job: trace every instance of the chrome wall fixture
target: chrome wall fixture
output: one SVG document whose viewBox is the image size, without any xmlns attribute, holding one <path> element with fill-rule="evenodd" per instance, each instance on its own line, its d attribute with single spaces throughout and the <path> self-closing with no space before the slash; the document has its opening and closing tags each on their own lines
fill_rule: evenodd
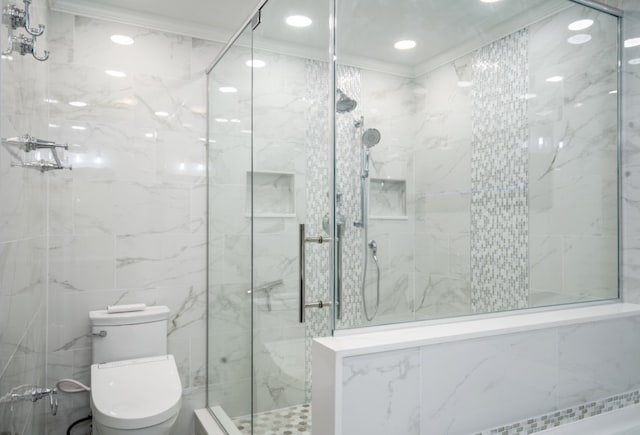
<svg viewBox="0 0 640 435">
<path fill-rule="evenodd" d="M 52 160 L 39 159 L 33 162 L 26 162 L 12 163 L 11 166 L 23 167 L 37 169 L 41 172 L 52 170 L 68 169 L 71 170 L 73 166 L 64 166 L 58 154 L 58 149 L 68 150 L 68 144 L 58 144 L 54 142 L 38 139 L 28 134 L 23 135 L 25 136 L 2 139 L 2 142 L 7 145 L 18 146 L 28 153 L 34 151 L 44 149 L 49 150 L 51 154 Z"/>
<path fill-rule="evenodd" d="M 12 388 L 10 392 L 0 398 L 0 403 L 10 403 L 24 401 L 36 402 L 46 397 L 49 397 L 49 403 L 52 415 L 55 416 L 58 409 L 57 388 L 46 388 L 29 385 L 22 385 L 17 387 Z M 22 389 L 24 391 L 17 392 Z"/>
<path fill-rule="evenodd" d="M 8 26 L 8 34 L 7 49 L 2 52 L 2 55 L 7 56 L 15 51 L 22 55 L 31 54 L 37 61 L 46 61 L 49 57 L 49 51 L 45 50 L 43 55 L 36 54 L 37 48 L 37 38 L 43 34 L 45 29 L 44 25 L 40 24 L 36 27 L 31 27 L 31 15 L 30 10 L 31 0 L 23 0 L 25 7 L 23 10 L 12 4 L 3 9 L 2 23 Z M 19 29 L 24 29 L 31 37 L 19 34 L 15 36 L 14 31 Z"/>
</svg>

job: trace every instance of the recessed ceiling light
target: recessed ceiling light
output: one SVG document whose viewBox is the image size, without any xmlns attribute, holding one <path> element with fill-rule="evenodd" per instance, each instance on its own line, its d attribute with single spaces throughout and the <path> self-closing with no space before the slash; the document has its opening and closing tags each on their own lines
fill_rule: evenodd
<svg viewBox="0 0 640 435">
<path fill-rule="evenodd" d="M 106 74 L 113 77 L 120 78 L 124 78 L 127 76 L 126 73 L 120 71 L 114 70 L 105 70 L 105 74 Z"/>
<path fill-rule="evenodd" d="M 472 86 L 474 84 L 470 81 L 458 81 L 457 86 L 463 88 Z"/>
<path fill-rule="evenodd" d="M 215 121 L 221 123 L 227 123 L 228 121 L 228 119 L 224 118 L 215 118 Z"/>
<path fill-rule="evenodd" d="M 72 101 L 68 103 L 68 104 L 75 107 L 86 107 L 87 105 L 87 103 L 80 101 Z"/>
<path fill-rule="evenodd" d="M 145 137 L 148 138 L 152 138 L 154 137 L 154 133 L 145 133 Z"/>
<path fill-rule="evenodd" d="M 59 125 L 50 123 L 47 125 L 51 128 L 59 128 Z"/>
<path fill-rule="evenodd" d="M 483 3 L 495 3 L 500 1 L 502 0 L 479 0 Z"/>
<path fill-rule="evenodd" d="M 73 130 L 86 130 L 86 127 L 77 125 L 75 125 L 71 127 Z"/>
<path fill-rule="evenodd" d="M 627 62 L 631 65 L 636 65 L 640 64 L 640 58 L 632 58 L 634 59 L 631 59 Z"/>
<path fill-rule="evenodd" d="M 618 91 L 614 89 L 614 90 L 609 91 L 609 94 L 617 94 Z"/>
<path fill-rule="evenodd" d="M 546 81 L 549 82 L 555 83 L 563 81 L 563 76 L 553 76 L 548 78 L 547 77 Z"/>
<path fill-rule="evenodd" d="M 312 24 L 312 20 L 308 17 L 301 15 L 294 15 L 287 17 L 285 21 L 289 25 L 295 27 L 307 27 L 311 25 Z"/>
<path fill-rule="evenodd" d="M 117 44 L 122 45 L 130 45 L 134 44 L 134 39 L 128 36 L 124 35 L 115 34 L 110 37 L 111 41 Z"/>
<path fill-rule="evenodd" d="M 640 45 L 640 37 L 633 37 L 635 38 L 630 38 L 625 40 L 624 43 L 624 47 L 627 48 L 635 47 Z"/>
<path fill-rule="evenodd" d="M 593 25 L 594 21 L 590 19 L 585 19 L 581 20 L 575 21 L 568 25 L 568 29 L 572 31 L 578 31 L 586 29 Z"/>
<path fill-rule="evenodd" d="M 164 111 L 158 111 L 154 112 L 154 114 L 159 117 L 168 117 L 169 115 L 169 113 Z"/>
<path fill-rule="evenodd" d="M 583 44 L 588 42 L 592 39 L 591 35 L 587 34 L 578 34 L 568 38 L 567 41 L 568 43 L 576 45 Z"/>
<path fill-rule="evenodd" d="M 394 47 L 399 50 L 405 50 L 414 48 L 416 46 L 416 42 L 412 40 L 401 40 L 396 42 L 395 41 Z"/>
<path fill-rule="evenodd" d="M 252 132 L 252 130 L 244 129 L 245 130 L 240 130 L 241 133 L 247 134 L 251 134 Z"/>
<path fill-rule="evenodd" d="M 235 119 L 231 119 L 230 122 L 235 123 L 239 123 L 241 122 L 240 119 L 234 118 Z"/>
<path fill-rule="evenodd" d="M 10 55 L 6 55 L 2 54 L 1 57 L 2 59 L 9 60 L 13 60 L 13 57 Z"/>
<path fill-rule="evenodd" d="M 224 87 L 220 87 L 219 90 L 220 92 L 225 93 L 235 93 L 239 91 L 236 88 L 228 86 Z"/>
<path fill-rule="evenodd" d="M 46 98 L 45 97 L 44 102 L 51 104 L 56 104 L 60 101 L 53 99 Z"/>
<path fill-rule="evenodd" d="M 247 60 L 245 64 L 249 67 L 257 68 L 261 68 L 266 66 L 266 62 L 261 60 L 254 59 L 252 60 Z"/>
</svg>

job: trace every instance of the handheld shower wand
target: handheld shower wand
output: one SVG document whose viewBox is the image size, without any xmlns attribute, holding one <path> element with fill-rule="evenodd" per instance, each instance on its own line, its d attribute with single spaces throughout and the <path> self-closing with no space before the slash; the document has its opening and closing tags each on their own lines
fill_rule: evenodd
<svg viewBox="0 0 640 435">
<path fill-rule="evenodd" d="M 361 290 L 361 296 L 365 318 L 370 322 L 375 317 L 379 308 L 380 300 L 380 271 L 377 253 L 377 242 L 374 240 L 368 241 L 368 207 L 369 175 L 370 149 L 379 143 L 381 138 L 380 132 L 376 129 L 371 128 L 364 131 L 361 137 L 361 160 L 360 183 L 360 202 L 361 208 L 359 221 L 354 222 L 354 226 L 363 229 L 363 250 Z M 369 252 L 370 248 L 376 265 L 377 276 L 376 283 L 376 299 L 374 311 L 370 314 L 367 307 L 366 288 L 366 282 Z M 361 127 L 365 124 L 362 120 L 356 127 Z"/>
</svg>

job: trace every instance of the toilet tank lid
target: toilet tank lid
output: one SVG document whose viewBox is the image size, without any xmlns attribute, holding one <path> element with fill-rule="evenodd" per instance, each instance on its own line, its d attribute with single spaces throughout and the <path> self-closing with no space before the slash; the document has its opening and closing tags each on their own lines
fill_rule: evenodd
<svg viewBox="0 0 640 435">
<path fill-rule="evenodd" d="M 90 322 L 92 326 L 122 325 L 146 323 L 168 319 L 170 311 L 168 307 L 164 306 L 149 306 L 141 311 L 114 313 L 108 313 L 107 310 L 98 310 L 89 312 Z"/>
</svg>

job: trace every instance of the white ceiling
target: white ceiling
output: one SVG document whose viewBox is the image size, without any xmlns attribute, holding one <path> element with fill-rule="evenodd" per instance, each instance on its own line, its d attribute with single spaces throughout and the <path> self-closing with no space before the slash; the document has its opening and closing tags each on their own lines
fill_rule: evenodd
<svg viewBox="0 0 640 435">
<path fill-rule="evenodd" d="M 478 0 L 342 0 L 337 3 L 338 54 L 340 62 L 401 74 L 416 74 L 452 60 L 479 47 L 572 5 L 569 0 L 504 0 L 493 3 L 484 3 Z M 152 28 L 195 37 L 225 42 L 239 29 L 261 0 L 184 0 L 180 2 L 151 0 L 48 0 L 54 10 Z M 328 50 L 328 0 L 271 0 L 263 9 L 263 21 L 254 35 L 254 46 L 300 56 L 326 59 Z M 305 14 L 314 20 L 312 26 L 304 29 L 293 28 L 284 24 L 284 18 L 292 14 Z M 399 39 L 415 39 L 418 44 L 415 49 L 404 52 L 393 49 L 393 43 Z"/>
<path fill-rule="evenodd" d="M 49 0 L 51 9 L 63 12 L 137 25 L 143 25 L 153 28 L 181 34 L 224 42 L 228 41 L 245 20 L 257 6 L 260 0 L 185 0 L 177 1 L 155 0 Z"/>
</svg>

